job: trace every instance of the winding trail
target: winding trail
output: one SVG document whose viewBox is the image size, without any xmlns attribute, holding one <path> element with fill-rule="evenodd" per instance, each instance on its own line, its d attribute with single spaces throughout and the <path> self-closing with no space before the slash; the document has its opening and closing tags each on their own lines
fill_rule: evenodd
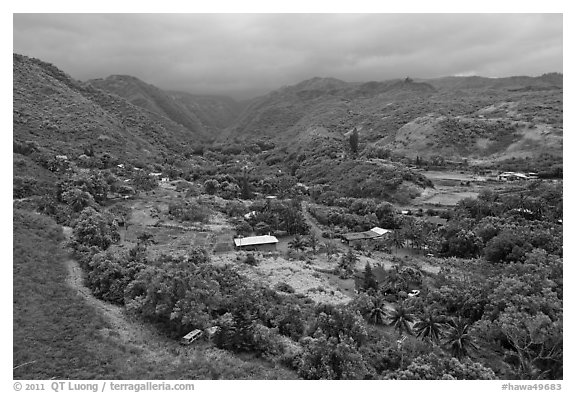
<svg viewBox="0 0 576 393">
<path fill-rule="evenodd" d="M 78 262 L 71 258 L 62 261 L 67 268 L 68 274 L 65 280 L 66 284 L 82 297 L 88 306 L 93 309 L 107 321 L 109 327 L 100 329 L 99 333 L 123 344 L 127 344 L 136 347 L 141 351 L 141 355 L 151 360 L 177 361 L 173 355 L 179 353 L 184 349 L 175 341 L 167 338 L 154 331 L 154 328 L 136 320 L 130 318 L 125 312 L 124 307 L 113 304 L 107 302 L 96 298 L 89 289 L 84 284 L 84 273 Z M 67 240 L 71 238 L 72 232 L 72 228 L 68 227 L 63 227 L 63 232 Z"/>
</svg>

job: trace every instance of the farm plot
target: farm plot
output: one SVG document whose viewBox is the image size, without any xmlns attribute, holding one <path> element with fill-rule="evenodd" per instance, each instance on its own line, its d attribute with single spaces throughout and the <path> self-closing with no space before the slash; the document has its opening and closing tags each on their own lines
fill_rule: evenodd
<svg viewBox="0 0 576 393">
<path fill-rule="evenodd" d="M 234 232 L 232 231 L 223 231 L 214 235 L 213 246 L 213 252 L 216 253 L 227 252 L 234 251 L 234 246 L 233 242 Z"/>
</svg>

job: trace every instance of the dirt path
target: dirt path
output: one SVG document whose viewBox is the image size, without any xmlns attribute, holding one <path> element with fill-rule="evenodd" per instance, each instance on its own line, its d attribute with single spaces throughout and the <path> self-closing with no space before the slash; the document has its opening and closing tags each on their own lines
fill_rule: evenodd
<svg viewBox="0 0 576 393">
<path fill-rule="evenodd" d="M 174 354 L 180 352 L 184 349 L 176 342 L 158 334 L 153 328 L 130 318 L 126 315 L 123 307 L 103 301 L 94 297 L 89 288 L 84 285 L 84 273 L 78 262 L 70 258 L 63 261 L 68 271 L 68 276 L 65 281 L 70 287 L 83 298 L 87 305 L 93 309 L 107 321 L 110 327 L 98 330 L 100 334 L 113 340 L 117 340 L 123 344 L 127 344 L 138 348 L 146 358 L 155 360 L 162 359 L 171 361 L 175 361 Z M 72 228 L 68 227 L 63 227 L 63 232 L 66 238 L 70 239 L 72 232 Z"/>
<path fill-rule="evenodd" d="M 109 322 L 112 328 L 119 334 L 122 341 L 129 342 L 134 342 L 141 341 L 141 334 L 137 333 L 142 329 L 133 323 L 129 322 L 123 312 L 122 307 L 96 299 L 88 288 L 84 286 L 82 269 L 76 261 L 71 259 L 64 260 L 64 262 L 69 274 L 65 282 L 80 295 L 90 307 L 94 309 Z"/>
<path fill-rule="evenodd" d="M 336 247 L 340 252 L 345 252 L 346 248 L 339 239 L 329 239 L 322 237 L 323 230 L 322 230 L 308 211 L 308 208 L 311 204 L 307 201 L 302 202 L 303 206 L 302 212 L 304 217 L 306 221 L 310 227 L 311 232 L 313 232 L 319 241 L 326 243 L 330 243 Z"/>
</svg>

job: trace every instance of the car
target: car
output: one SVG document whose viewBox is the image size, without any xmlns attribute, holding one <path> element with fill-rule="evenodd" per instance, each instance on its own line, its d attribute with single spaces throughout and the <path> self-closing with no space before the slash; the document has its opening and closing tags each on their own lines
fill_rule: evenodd
<svg viewBox="0 0 576 393">
<path fill-rule="evenodd" d="M 415 297 L 419 295 L 420 294 L 420 290 L 413 290 L 407 295 L 410 297 Z"/>
</svg>

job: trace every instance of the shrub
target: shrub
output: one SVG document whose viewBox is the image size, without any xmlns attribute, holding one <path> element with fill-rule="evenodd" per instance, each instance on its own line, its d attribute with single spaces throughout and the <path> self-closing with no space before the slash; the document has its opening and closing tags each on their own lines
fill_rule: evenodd
<svg viewBox="0 0 576 393">
<path fill-rule="evenodd" d="M 258 261 L 257 260 L 252 253 L 249 253 L 244 260 L 243 263 L 245 263 L 252 266 L 256 266 L 258 265 Z"/>
<path fill-rule="evenodd" d="M 276 290 L 280 292 L 290 293 L 294 293 L 295 291 L 293 287 L 288 284 L 284 282 L 280 282 L 276 284 L 275 289 Z"/>
</svg>

